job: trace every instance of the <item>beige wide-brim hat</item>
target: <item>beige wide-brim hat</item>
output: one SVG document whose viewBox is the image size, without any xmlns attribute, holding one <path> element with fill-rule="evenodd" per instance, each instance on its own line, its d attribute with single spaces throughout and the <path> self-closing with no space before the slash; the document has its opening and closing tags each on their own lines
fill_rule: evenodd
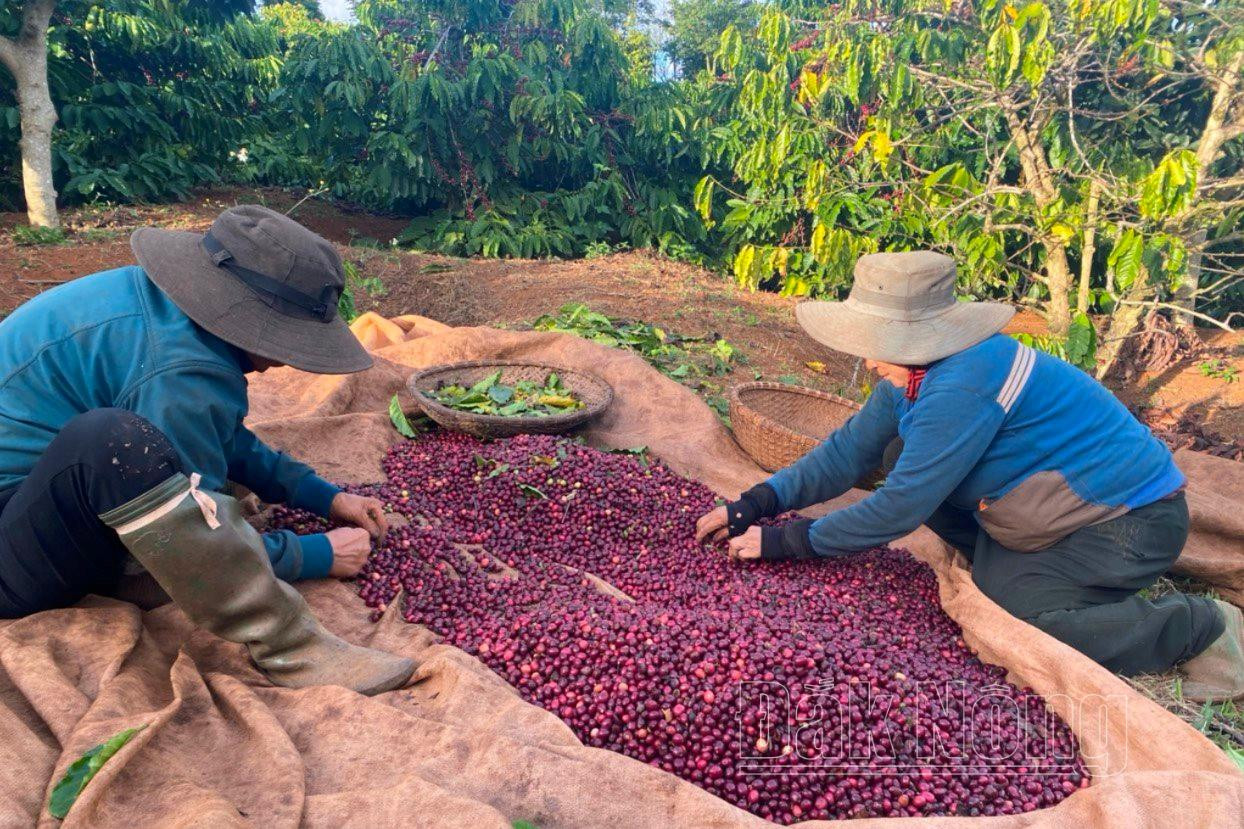
<svg viewBox="0 0 1244 829">
<path fill-rule="evenodd" d="M 223 211 L 206 234 L 150 227 L 137 229 L 131 236 L 131 247 L 138 262 L 151 280 L 195 323 L 230 344 L 249 353 L 311 372 L 323 374 L 353 373 L 369 368 L 373 361 L 336 311 L 345 283 L 343 263 L 331 243 L 286 216 L 259 205 L 242 205 Z"/>
<path fill-rule="evenodd" d="M 954 295 L 955 265 L 950 257 L 931 251 L 869 254 L 856 261 L 854 283 L 846 301 L 808 301 L 796 306 L 797 321 L 812 338 L 837 351 L 868 359 L 909 366 L 925 365 L 967 349 L 1000 331 L 1015 313 L 1015 308 L 1003 303 L 957 301 Z"/>
</svg>

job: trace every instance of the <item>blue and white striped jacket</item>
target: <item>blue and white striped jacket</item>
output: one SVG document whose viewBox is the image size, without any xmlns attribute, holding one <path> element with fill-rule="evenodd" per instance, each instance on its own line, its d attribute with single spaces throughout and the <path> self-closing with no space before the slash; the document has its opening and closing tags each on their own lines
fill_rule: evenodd
<svg viewBox="0 0 1244 829">
<path fill-rule="evenodd" d="M 1152 503 L 1178 490 L 1185 482 L 1168 449 L 1105 388 L 1079 369 L 1000 334 L 930 365 L 914 403 L 889 382 L 880 382 L 861 412 L 796 463 L 774 474 L 768 481 L 784 510 L 803 508 L 838 496 L 880 463 L 886 445 L 895 437 L 903 438 L 903 451 L 883 487 L 860 502 L 817 520 L 808 537 L 817 555 L 834 555 L 887 543 L 919 527 L 943 502 L 976 512 L 980 525 L 1003 546 L 1022 551 L 1040 550 L 1080 528 Z"/>
</svg>

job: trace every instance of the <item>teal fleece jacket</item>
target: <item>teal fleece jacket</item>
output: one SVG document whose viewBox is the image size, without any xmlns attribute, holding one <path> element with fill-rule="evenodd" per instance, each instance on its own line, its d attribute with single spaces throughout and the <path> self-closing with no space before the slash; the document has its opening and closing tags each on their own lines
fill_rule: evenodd
<svg viewBox="0 0 1244 829">
<path fill-rule="evenodd" d="M 221 492 L 228 479 L 244 485 L 268 503 L 287 503 L 325 517 L 339 489 L 287 455 L 269 448 L 242 424 L 248 410 L 246 371 L 250 365 L 244 353 L 196 325 L 136 265 L 85 276 L 37 296 L 0 322 L 0 491 L 19 485 L 64 424 L 76 415 L 98 408 L 121 408 L 142 416 L 162 431 L 178 451 L 186 473 L 200 472 L 203 488 Z M 331 545 L 323 534 L 300 536 L 284 530 L 262 536 L 276 575 L 287 581 L 328 576 L 332 561 Z"/>
</svg>

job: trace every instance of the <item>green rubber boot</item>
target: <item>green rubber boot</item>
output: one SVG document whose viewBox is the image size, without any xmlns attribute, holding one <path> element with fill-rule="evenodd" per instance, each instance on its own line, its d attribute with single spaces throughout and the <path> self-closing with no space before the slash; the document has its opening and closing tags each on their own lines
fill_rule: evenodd
<svg viewBox="0 0 1244 829">
<path fill-rule="evenodd" d="M 1244 615 L 1238 607 L 1225 601 L 1215 600 L 1223 615 L 1226 625 L 1224 632 L 1201 653 L 1182 664 L 1181 669 L 1185 677 L 1182 684 L 1183 697 L 1199 702 L 1235 700 L 1244 699 Z"/>
<path fill-rule="evenodd" d="M 335 684 L 369 696 L 405 685 L 416 665 L 408 659 L 347 643 L 322 627 L 298 591 L 275 577 L 259 535 L 242 517 L 238 502 L 229 496 L 197 490 L 198 475 L 188 478 L 180 473 L 132 501 L 101 516 L 102 521 L 117 531 L 124 545 L 194 623 L 227 640 L 245 644 L 256 666 L 275 684 L 295 688 Z"/>
</svg>

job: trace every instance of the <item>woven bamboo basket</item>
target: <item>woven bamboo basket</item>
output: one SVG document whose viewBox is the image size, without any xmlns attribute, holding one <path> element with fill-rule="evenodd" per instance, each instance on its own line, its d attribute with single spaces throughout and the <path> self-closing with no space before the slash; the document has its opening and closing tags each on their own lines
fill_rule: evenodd
<svg viewBox="0 0 1244 829">
<path fill-rule="evenodd" d="M 765 382 L 752 382 L 733 387 L 729 400 L 730 415 L 736 440 L 752 459 L 765 470 L 772 472 L 790 465 L 820 443 L 861 409 L 861 405 L 840 396 L 808 388 Z"/>
<path fill-rule="evenodd" d="M 525 433 L 552 434 L 565 432 L 585 423 L 604 412 L 612 401 L 613 391 L 609 384 L 585 372 L 545 364 L 496 361 L 469 361 L 430 367 L 413 375 L 407 383 L 418 405 L 428 417 L 444 428 L 462 432 L 481 438 L 500 438 Z M 516 416 L 508 417 L 460 411 L 444 405 L 424 394 L 445 385 L 459 384 L 468 387 L 492 374 L 499 369 L 503 372 L 499 381 L 510 386 L 525 379 L 543 384 L 551 372 L 556 372 L 562 379 L 566 387 L 584 402 L 584 408 L 545 417 Z"/>
</svg>

